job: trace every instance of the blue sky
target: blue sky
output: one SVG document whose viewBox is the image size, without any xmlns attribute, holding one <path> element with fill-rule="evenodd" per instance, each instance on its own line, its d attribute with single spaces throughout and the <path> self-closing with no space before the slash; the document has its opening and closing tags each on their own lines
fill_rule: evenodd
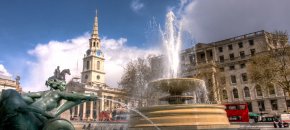
<svg viewBox="0 0 290 130">
<path fill-rule="evenodd" d="M 160 44 L 158 30 L 158 26 L 164 27 L 167 12 L 171 9 L 182 24 L 182 30 L 185 32 L 183 36 L 188 37 L 196 42 L 208 43 L 260 30 L 265 30 L 270 32 L 276 30 L 281 30 L 290 32 L 290 15 L 289 0 L 263 0 L 263 3 L 259 0 L 0 0 L 0 71 L 7 71 L 11 76 L 20 75 L 22 85 L 28 90 L 32 89 L 37 90 L 43 89 L 43 84 L 46 78 L 51 75 L 54 68 L 58 65 L 75 70 L 76 76 L 82 68 L 75 65 L 81 66 L 82 57 L 88 44 L 89 34 L 92 29 L 93 21 L 96 14 L 96 9 L 98 10 L 99 24 L 99 32 L 104 48 L 106 55 L 106 67 L 111 69 L 106 72 L 108 76 L 107 81 L 115 87 L 122 73 L 121 68 L 130 60 L 140 56 L 146 56 L 150 53 L 156 53 L 160 52 Z M 189 46 L 188 41 L 183 44 Z"/>
<path fill-rule="evenodd" d="M 11 51 L 13 51 L 13 55 L 25 55 L 27 50 L 33 48 L 38 43 L 45 43 L 51 40 L 65 40 L 82 34 L 92 30 L 92 23 L 95 15 L 96 9 L 98 9 L 99 15 L 98 14 L 100 27 L 99 28 L 101 36 L 107 36 L 113 38 L 124 37 L 125 36 L 129 38 L 128 45 L 141 47 L 145 47 L 146 40 L 145 32 L 148 27 L 149 21 L 155 18 L 157 22 L 163 23 L 165 18 L 165 14 L 169 7 L 178 4 L 178 1 L 174 0 L 162 1 L 164 0 L 150 0 L 142 1 L 145 6 L 140 11 L 136 12 L 131 9 L 131 0 L 85 0 L 87 1 L 79 0 L 51 0 L 47 1 L 43 0 L 30 0 L 26 1 L 20 0 L 2 0 L 0 3 L 0 48 L 7 48 L 1 51 L 3 52 L 0 58 L 4 60 L 7 55 L 12 56 Z"/>
<path fill-rule="evenodd" d="M 151 28 L 149 23 L 153 21 L 164 24 L 166 12 L 171 8 L 179 4 L 179 0 L 170 0 L 166 1 L 162 0 L 92 0 L 51 0 L 47 1 L 43 0 L 30 0 L 26 1 L 20 0 L 0 0 L 0 47 L 1 48 L 0 63 L 4 65 L 12 75 L 22 75 L 23 78 L 26 79 L 24 74 L 28 71 L 26 64 L 27 61 L 33 61 L 37 60 L 36 57 L 29 55 L 28 51 L 34 48 L 39 44 L 45 44 L 52 40 L 59 41 L 65 41 L 65 40 L 80 36 L 91 31 L 94 18 L 96 14 L 96 9 L 98 10 L 99 24 L 99 33 L 101 37 L 105 37 L 115 39 L 122 37 L 126 37 L 127 41 L 125 46 L 134 46 L 140 48 L 147 48 L 153 45 L 148 37 L 148 28 Z M 134 2 L 135 6 L 139 7 L 132 8 Z"/>
</svg>

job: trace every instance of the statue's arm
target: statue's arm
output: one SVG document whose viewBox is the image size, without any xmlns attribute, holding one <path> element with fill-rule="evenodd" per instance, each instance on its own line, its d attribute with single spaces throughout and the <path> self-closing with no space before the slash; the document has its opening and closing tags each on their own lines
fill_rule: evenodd
<svg viewBox="0 0 290 130">
<path fill-rule="evenodd" d="M 90 101 L 95 100 L 99 99 L 98 98 L 97 96 L 92 94 L 76 93 L 60 92 L 59 91 L 59 95 L 64 99 L 65 99 L 69 101 L 73 101 L 86 100 Z"/>
<path fill-rule="evenodd" d="M 30 104 L 34 102 L 35 100 L 35 98 L 39 98 L 45 93 L 43 92 L 30 92 L 32 93 L 27 93 L 22 95 L 22 99 L 27 103 Z"/>
<path fill-rule="evenodd" d="M 84 101 L 88 101 L 97 100 L 97 96 L 89 94 L 77 93 L 71 93 L 63 92 L 59 92 L 60 97 L 63 99 L 67 100 L 64 104 L 57 108 L 56 113 L 55 111 L 55 116 L 59 116 L 62 113 L 70 108 L 83 102 Z"/>
<path fill-rule="evenodd" d="M 29 92 L 31 93 L 26 93 L 22 96 L 27 96 L 33 98 L 38 98 L 43 97 L 41 96 L 45 93 L 43 92 Z"/>
</svg>

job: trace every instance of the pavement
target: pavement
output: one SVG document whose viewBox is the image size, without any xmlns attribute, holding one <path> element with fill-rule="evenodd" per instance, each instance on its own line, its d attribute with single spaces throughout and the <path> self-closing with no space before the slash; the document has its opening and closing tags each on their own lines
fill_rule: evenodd
<svg viewBox="0 0 290 130">
<path fill-rule="evenodd" d="M 233 125 L 238 125 L 240 126 L 239 130 L 290 130 L 290 128 L 274 128 L 273 123 L 271 122 L 259 122 L 257 123 L 230 123 Z M 127 123 L 123 122 L 91 122 L 91 130 L 127 130 L 128 128 Z M 87 127 L 89 123 L 87 122 L 72 122 L 74 125 L 76 130 L 83 130 L 83 126 L 86 125 Z"/>
</svg>

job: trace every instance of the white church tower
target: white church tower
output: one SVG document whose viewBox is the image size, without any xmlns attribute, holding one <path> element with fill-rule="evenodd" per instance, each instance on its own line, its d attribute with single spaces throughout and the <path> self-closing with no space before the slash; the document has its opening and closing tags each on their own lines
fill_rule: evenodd
<svg viewBox="0 0 290 130">
<path fill-rule="evenodd" d="M 91 37 L 89 41 L 89 49 L 87 50 L 85 55 L 83 59 L 83 69 L 82 73 L 81 82 L 84 83 L 95 86 L 96 85 L 97 86 L 105 84 L 105 80 L 104 61 L 104 55 L 101 50 L 101 44 L 100 39 L 98 33 L 98 18 L 96 14 L 93 30 Z"/>
</svg>

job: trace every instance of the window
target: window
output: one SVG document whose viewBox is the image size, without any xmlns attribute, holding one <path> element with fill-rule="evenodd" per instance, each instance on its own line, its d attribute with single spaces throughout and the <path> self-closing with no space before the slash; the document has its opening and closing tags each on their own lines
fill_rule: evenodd
<svg viewBox="0 0 290 130">
<path fill-rule="evenodd" d="M 252 112 L 253 111 L 252 107 L 252 103 L 251 102 L 247 102 L 249 112 Z"/>
<path fill-rule="evenodd" d="M 97 61 L 97 70 L 100 70 L 100 61 Z"/>
<path fill-rule="evenodd" d="M 201 59 L 204 59 L 205 57 L 205 53 L 201 53 L 200 55 Z"/>
<path fill-rule="evenodd" d="M 265 107 L 263 99 L 262 101 L 258 101 L 259 112 L 260 111 L 265 111 Z"/>
<path fill-rule="evenodd" d="M 93 47 L 95 47 L 95 42 L 93 42 Z"/>
<path fill-rule="evenodd" d="M 232 45 L 228 45 L 228 50 L 233 50 L 233 46 Z"/>
<path fill-rule="evenodd" d="M 223 52 L 223 47 L 218 47 L 219 52 Z"/>
<path fill-rule="evenodd" d="M 269 84 L 268 87 L 269 96 L 270 95 L 275 95 L 275 89 L 273 84 Z"/>
<path fill-rule="evenodd" d="M 254 45 L 254 40 L 249 40 L 248 43 L 249 41 L 249 45 L 252 45 L 250 46 Z"/>
<path fill-rule="evenodd" d="M 245 97 L 250 97 L 250 92 L 248 87 L 245 87 L 244 89 L 244 93 Z"/>
<path fill-rule="evenodd" d="M 245 58 L 245 52 L 243 51 L 240 52 L 240 57 L 243 58 Z"/>
<path fill-rule="evenodd" d="M 230 70 L 235 70 L 235 65 L 232 65 L 230 66 L 229 67 Z"/>
<path fill-rule="evenodd" d="M 255 55 L 255 49 L 250 49 L 251 54 L 252 56 Z"/>
<path fill-rule="evenodd" d="M 238 110 L 245 110 L 246 106 L 247 105 L 238 105 Z"/>
<path fill-rule="evenodd" d="M 243 118 L 240 116 L 232 116 L 228 117 L 229 121 L 239 121 Z"/>
<path fill-rule="evenodd" d="M 237 88 L 234 88 L 233 90 L 233 94 L 234 98 L 239 98 L 238 92 Z"/>
<path fill-rule="evenodd" d="M 243 64 L 240 64 L 240 68 L 245 68 L 245 63 L 241 63 Z"/>
<path fill-rule="evenodd" d="M 236 76 L 235 75 L 231 75 L 231 83 L 235 84 L 236 82 Z"/>
<path fill-rule="evenodd" d="M 247 81 L 248 79 L 247 78 L 247 74 L 246 73 L 242 73 L 241 75 L 242 79 L 242 81 Z"/>
<path fill-rule="evenodd" d="M 89 68 L 90 70 L 90 61 L 87 61 L 86 66 L 87 71 Z"/>
<path fill-rule="evenodd" d="M 235 105 L 230 105 L 229 107 L 228 105 L 228 110 L 237 110 L 237 106 Z"/>
<path fill-rule="evenodd" d="M 234 60 L 234 53 L 230 53 L 232 54 L 229 54 L 230 60 Z"/>
<path fill-rule="evenodd" d="M 195 55 L 189 55 L 190 63 L 193 64 L 195 63 Z"/>
<path fill-rule="evenodd" d="M 220 70 L 222 72 L 224 72 L 224 67 L 221 67 Z"/>
<path fill-rule="evenodd" d="M 287 100 L 286 103 L 288 109 L 290 106 L 290 100 Z"/>
<path fill-rule="evenodd" d="M 278 104 L 277 100 L 270 100 L 271 104 L 272 110 L 278 110 Z"/>
<path fill-rule="evenodd" d="M 239 42 L 238 44 L 239 48 L 243 48 L 243 42 Z"/>
<path fill-rule="evenodd" d="M 209 51 L 209 56 L 212 57 L 213 55 L 212 50 Z"/>
<path fill-rule="evenodd" d="M 220 83 L 223 85 L 226 84 L 226 80 L 225 77 L 221 77 L 220 79 Z"/>
<path fill-rule="evenodd" d="M 227 91 L 225 90 L 222 91 L 223 97 L 223 99 L 226 100 L 228 99 Z"/>
<path fill-rule="evenodd" d="M 224 62 L 224 56 L 220 56 L 220 58 L 219 56 L 220 62 Z"/>
<path fill-rule="evenodd" d="M 256 85 L 255 89 L 256 87 L 256 92 L 257 96 L 263 96 L 261 86 L 260 85 Z"/>
</svg>

